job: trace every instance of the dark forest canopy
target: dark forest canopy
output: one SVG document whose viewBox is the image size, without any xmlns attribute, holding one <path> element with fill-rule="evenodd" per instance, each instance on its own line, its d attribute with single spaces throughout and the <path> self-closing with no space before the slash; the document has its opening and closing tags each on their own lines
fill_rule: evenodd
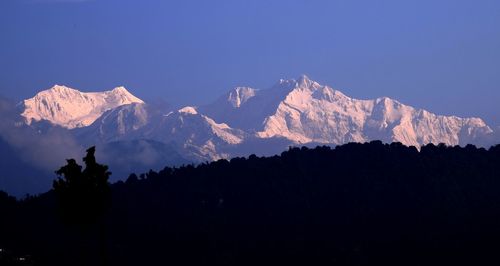
<svg viewBox="0 0 500 266">
<path fill-rule="evenodd" d="M 398 143 L 388 144 L 377 141 L 363 144 L 352 143 L 336 147 L 292 148 L 278 156 L 238 158 L 176 168 L 166 168 L 158 172 L 130 176 L 126 181 L 111 185 L 111 204 L 102 220 L 84 225 L 66 224 L 58 213 L 56 194 L 52 191 L 20 202 L 0 192 L 0 247 L 20 256 L 28 255 L 39 265 L 67 265 L 94 264 L 104 261 L 111 265 L 170 265 L 189 264 L 212 265 L 298 264 L 305 265 L 372 265 L 376 264 L 417 265 L 457 264 L 488 265 L 500 263 L 498 256 L 500 233 L 500 145 L 487 150 L 473 146 L 455 147 L 428 144 L 419 150 Z"/>
</svg>

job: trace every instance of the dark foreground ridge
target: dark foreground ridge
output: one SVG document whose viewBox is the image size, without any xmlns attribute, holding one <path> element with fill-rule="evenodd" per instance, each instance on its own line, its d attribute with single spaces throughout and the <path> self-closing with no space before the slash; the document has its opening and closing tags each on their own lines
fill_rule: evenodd
<svg viewBox="0 0 500 266">
<path fill-rule="evenodd" d="M 349 144 L 337 147 L 293 148 L 278 156 L 263 158 L 253 156 L 178 168 L 169 168 L 139 176 L 132 175 L 125 181 L 111 185 L 109 205 L 98 218 L 67 221 L 61 213 L 60 197 L 54 191 L 18 202 L 0 192 L 0 265 L 268 265 L 500 265 L 500 145 L 486 150 L 468 146 L 464 148 L 428 145 L 419 150 L 396 143 L 388 145 L 377 141 L 365 144 Z M 106 168 L 93 162 L 95 170 L 105 174 Z"/>
</svg>

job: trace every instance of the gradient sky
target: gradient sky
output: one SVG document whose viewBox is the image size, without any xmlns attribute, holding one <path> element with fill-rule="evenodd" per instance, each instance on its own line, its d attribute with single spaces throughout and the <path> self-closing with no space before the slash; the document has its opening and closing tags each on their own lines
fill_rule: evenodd
<svg viewBox="0 0 500 266">
<path fill-rule="evenodd" d="M 388 96 L 414 106 L 442 114 L 483 117 L 491 126 L 500 125 L 500 12 L 500 1 L 496 0 L 418 0 L 412 1 L 302 0 L 210 0 L 171 0 L 0 0 L 0 94 L 15 100 L 31 97 L 38 91 L 56 84 L 62 84 L 85 91 L 100 91 L 123 85 L 136 95 L 146 100 L 160 98 L 174 105 L 197 105 L 209 102 L 235 86 L 245 85 L 260 88 L 268 88 L 281 78 L 294 78 L 304 73 L 323 84 L 328 84 L 350 96 L 363 99 Z"/>
</svg>

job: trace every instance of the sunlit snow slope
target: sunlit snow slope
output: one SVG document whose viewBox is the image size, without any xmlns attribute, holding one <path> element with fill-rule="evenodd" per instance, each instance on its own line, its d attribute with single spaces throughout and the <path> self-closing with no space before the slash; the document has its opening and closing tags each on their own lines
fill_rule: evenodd
<svg viewBox="0 0 500 266">
<path fill-rule="evenodd" d="M 56 85 L 39 93 L 32 98 L 24 101 L 24 111 L 22 114 L 28 124 L 34 121 L 47 120 L 57 125 L 68 128 L 84 127 L 91 124 L 105 112 L 111 109 L 124 105 L 134 103 L 143 103 L 143 101 L 130 93 L 123 87 L 118 87 L 110 91 L 85 93 L 74 89 L 63 86 Z"/>
<path fill-rule="evenodd" d="M 484 121 L 478 118 L 461 118 L 454 116 L 443 116 L 434 114 L 425 110 L 413 108 L 390 98 L 384 97 L 371 100 L 361 100 L 350 98 L 339 91 L 311 80 L 305 75 L 296 80 L 282 80 L 273 88 L 266 90 L 259 90 L 247 88 L 236 88 L 214 103 L 200 109 L 218 122 L 223 122 L 233 127 L 238 127 L 254 133 L 260 138 L 283 137 L 300 144 L 312 142 L 335 144 L 341 144 L 349 142 L 363 142 L 373 140 L 381 140 L 387 142 L 400 142 L 407 145 L 419 146 L 429 143 L 444 143 L 450 145 L 474 143 L 492 132 L 491 128 L 486 125 Z"/>
</svg>

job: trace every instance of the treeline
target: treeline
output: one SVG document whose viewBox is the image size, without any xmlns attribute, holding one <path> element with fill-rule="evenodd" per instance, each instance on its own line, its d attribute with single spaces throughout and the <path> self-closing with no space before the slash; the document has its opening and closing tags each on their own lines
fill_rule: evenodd
<svg viewBox="0 0 500 266">
<path fill-rule="evenodd" d="M 397 143 L 387 144 L 376 141 L 364 144 L 348 144 L 336 147 L 292 148 L 278 156 L 237 158 L 198 165 L 169 168 L 137 176 L 133 174 L 126 181 L 112 184 L 110 206 L 102 217 L 91 223 L 67 223 L 61 216 L 59 199 L 54 191 L 20 201 L 0 193 L 0 247 L 20 256 L 29 256 L 35 265 L 189 265 L 254 265 L 258 264 L 329 265 L 458 265 L 498 265 L 500 244 L 500 145 L 490 148 L 436 146 L 431 144 L 418 149 Z"/>
</svg>

